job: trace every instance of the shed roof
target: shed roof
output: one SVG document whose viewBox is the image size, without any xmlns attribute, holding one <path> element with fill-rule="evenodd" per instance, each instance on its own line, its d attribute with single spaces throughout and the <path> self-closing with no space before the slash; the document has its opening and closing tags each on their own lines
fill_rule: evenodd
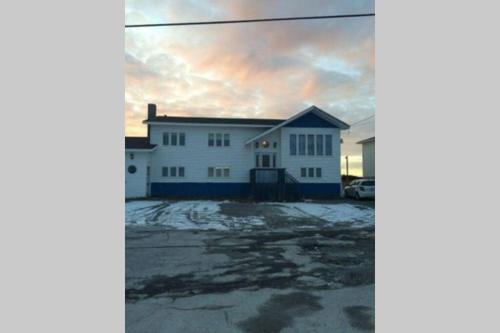
<svg viewBox="0 0 500 333">
<path fill-rule="evenodd" d="M 373 137 L 371 137 L 357 142 L 357 144 L 362 144 L 366 143 L 375 142 L 375 136 Z"/>
</svg>

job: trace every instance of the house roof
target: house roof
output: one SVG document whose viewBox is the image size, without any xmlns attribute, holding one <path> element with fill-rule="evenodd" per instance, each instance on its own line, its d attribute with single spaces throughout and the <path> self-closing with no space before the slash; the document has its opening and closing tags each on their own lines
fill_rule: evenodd
<svg viewBox="0 0 500 333">
<path fill-rule="evenodd" d="M 156 146 L 149 143 L 149 139 L 146 137 L 125 137 L 125 149 L 141 149 L 150 150 L 155 148 Z"/>
<path fill-rule="evenodd" d="M 349 129 L 350 127 L 349 125 L 335 117 L 317 107 L 314 105 L 298 113 L 285 121 L 278 124 L 272 128 L 248 140 L 245 144 L 248 144 L 261 138 L 273 132 L 278 129 L 287 125 L 293 122 L 299 118 L 307 114 L 312 113 L 329 123 L 340 129 Z"/>
<path fill-rule="evenodd" d="M 145 123 L 154 122 L 177 123 L 181 123 L 216 124 L 225 124 L 248 125 L 259 125 L 274 126 L 281 123 L 286 121 L 283 119 L 275 119 L 253 118 L 228 118 L 206 117 L 191 117 L 169 116 L 157 116 L 152 119 L 147 119 L 142 122 Z"/>
<path fill-rule="evenodd" d="M 366 143 L 375 142 L 375 137 L 372 137 L 365 139 L 357 142 L 357 144 L 362 144 Z"/>
</svg>

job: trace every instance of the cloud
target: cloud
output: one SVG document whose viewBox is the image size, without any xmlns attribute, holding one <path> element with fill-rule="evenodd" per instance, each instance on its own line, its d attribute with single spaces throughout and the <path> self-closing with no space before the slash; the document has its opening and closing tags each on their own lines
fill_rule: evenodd
<svg viewBox="0 0 500 333">
<path fill-rule="evenodd" d="M 126 133 L 146 133 L 141 121 L 145 115 L 147 103 L 157 103 L 159 112 L 175 115 L 253 117 L 286 118 L 312 104 L 316 105 L 349 123 L 371 115 L 375 111 L 374 88 L 374 18 L 355 18 L 349 19 L 276 22 L 257 24 L 244 24 L 136 29 L 129 29 L 125 31 Z M 169 22 L 236 19 L 374 12 L 374 1 L 331 1 L 227 0 L 211 1 L 205 0 L 169 1 L 126 0 L 126 24 L 153 22 Z M 365 125 L 351 129 L 351 134 L 345 136 L 348 141 L 353 137 L 374 135 L 374 127 Z M 360 145 L 347 144 L 342 147 L 350 154 L 360 154 Z"/>
</svg>

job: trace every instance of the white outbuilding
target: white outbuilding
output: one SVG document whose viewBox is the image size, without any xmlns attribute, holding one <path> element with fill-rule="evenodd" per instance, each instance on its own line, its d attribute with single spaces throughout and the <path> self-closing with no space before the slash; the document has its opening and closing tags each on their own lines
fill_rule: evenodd
<svg viewBox="0 0 500 333">
<path fill-rule="evenodd" d="M 362 158 L 363 178 L 375 178 L 375 137 L 373 137 L 357 142 L 357 144 L 362 144 Z"/>
</svg>

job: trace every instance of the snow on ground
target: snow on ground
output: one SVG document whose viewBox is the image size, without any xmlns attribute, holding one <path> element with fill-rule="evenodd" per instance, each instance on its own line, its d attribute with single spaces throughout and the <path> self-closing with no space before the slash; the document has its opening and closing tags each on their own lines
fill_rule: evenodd
<svg viewBox="0 0 500 333">
<path fill-rule="evenodd" d="M 219 204 L 224 202 L 212 201 L 182 201 L 178 202 L 158 201 L 142 201 L 135 202 L 126 202 L 126 225 L 163 225 L 176 229 L 227 230 L 235 228 L 241 228 L 261 225 L 265 224 L 261 217 L 257 216 L 237 217 L 229 216 L 221 214 Z"/>
<path fill-rule="evenodd" d="M 299 203 L 282 203 L 276 204 L 280 209 L 284 216 L 294 219 L 315 218 L 319 218 L 331 223 L 346 222 L 353 222 L 353 226 L 364 226 L 370 224 L 374 224 L 375 220 L 375 210 L 371 208 L 363 206 L 358 206 L 350 204 L 327 204 L 317 203 L 301 202 Z"/>
</svg>

